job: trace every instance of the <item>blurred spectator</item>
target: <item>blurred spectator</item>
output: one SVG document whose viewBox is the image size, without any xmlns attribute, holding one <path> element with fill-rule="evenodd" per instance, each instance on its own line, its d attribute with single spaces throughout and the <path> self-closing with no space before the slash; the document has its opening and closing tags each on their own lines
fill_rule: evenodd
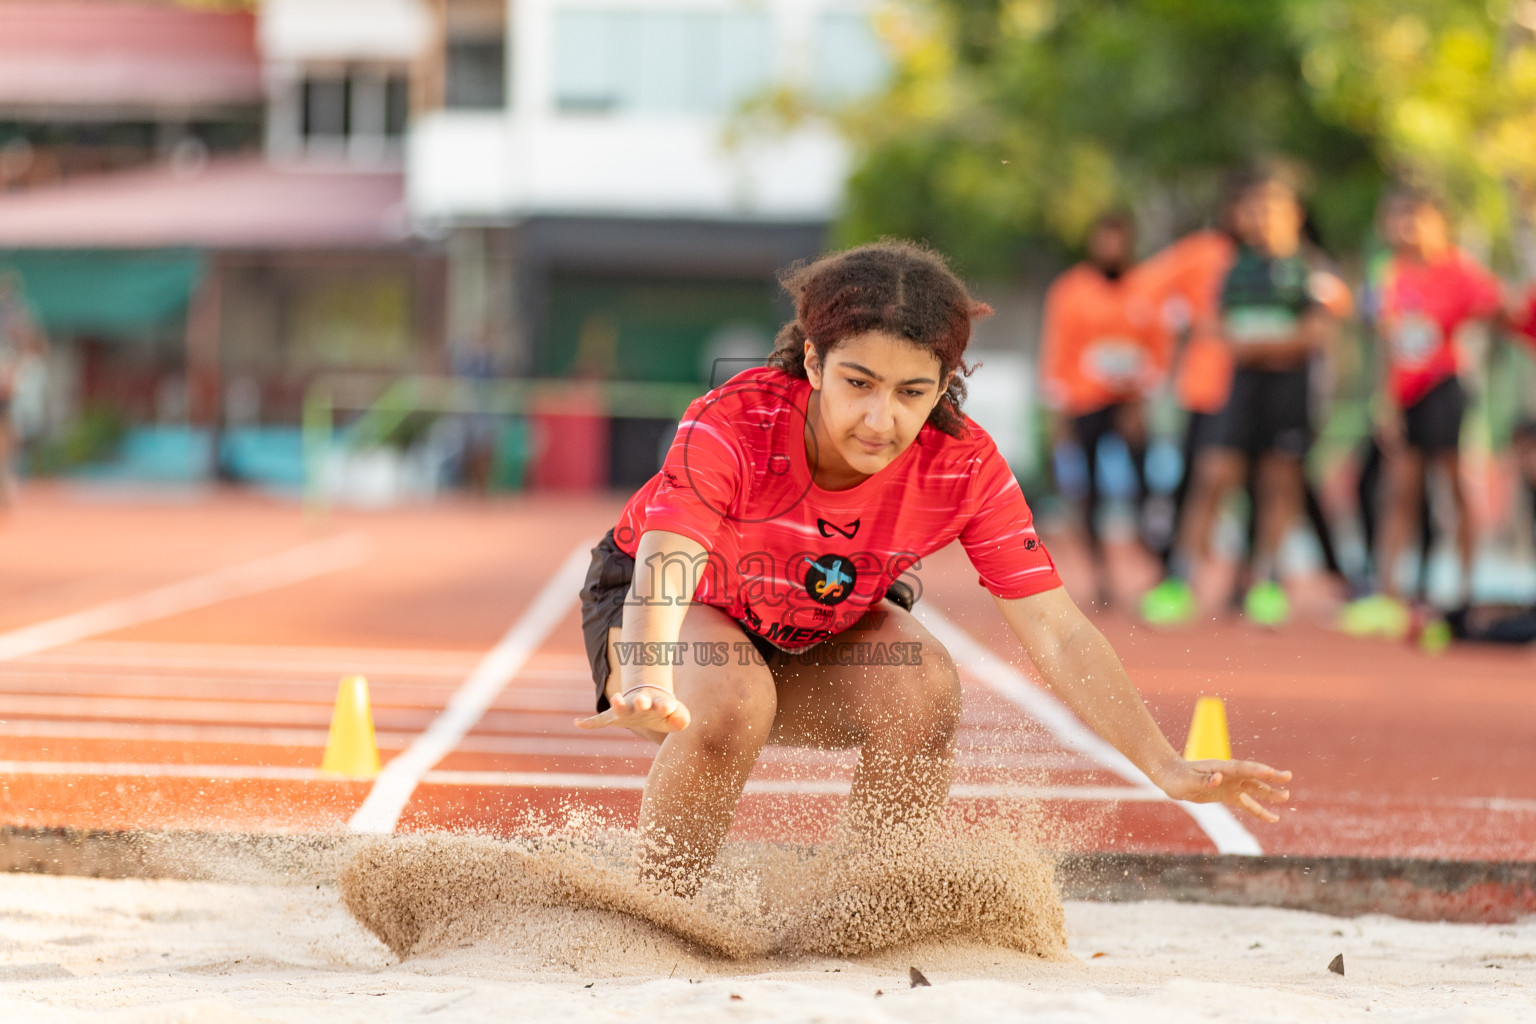
<svg viewBox="0 0 1536 1024">
<path fill-rule="evenodd" d="M 1169 561 L 1167 579 L 1146 596 L 1142 612 L 1151 622 L 1186 622 L 1197 611 L 1189 580 L 1194 561 L 1205 554 L 1214 520 L 1225 496 L 1256 470 L 1259 500 L 1255 509 L 1258 529 L 1253 557 L 1253 582 L 1243 605 L 1250 618 L 1275 625 L 1289 617 L 1288 601 L 1279 584 L 1278 548 L 1297 513 L 1304 507 L 1304 459 L 1311 443 L 1310 396 L 1313 362 L 1331 346 L 1337 320 L 1351 309 L 1349 290 L 1316 251 L 1307 247 L 1302 233 L 1304 214 L 1294 187 L 1279 173 L 1266 171 L 1248 177 L 1236 190 L 1232 226 L 1240 245 L 1223 280 L 1217 305 L 1219 335 L 1234 366 L 1227 402 L 1209 426 L 1209 442 L 1196 458 L 1190 503 Z"/>
<path fill-rule="evenodd" d="M 451 359 L 452 375 L 469 384 L 479 411 L 461 416 L 463 452 L 462 461 L 464 483 L 476 493 L 484 495 L 490 493 L 498 438 L 502 422 L 501 416 L 484 408 L 490 401 L 487 387 L 501 376 L 498 356 L 490 338 L 481 336 L 466 344 L 455 347 Z"/>
<path fill-rule="evenodd" d="M 1382 221 L 1392 253 L 1382 280 L 1378 314 L 1382 375 L 1378 406 L 1377 433 L 1387 458 L 1392 495 L 1382 527 L 1379 588 L 1385 597 L 1399 598 L 1396 568 L 1419 516 L 1428 514 L 1423 502 L 1426 467 L 1433 466 L 1444 476 L 1454 502 L 1461 573 L 1458 606 L 1469 601 L 1476 534 L 1461 475 L 1460 441 L 1467 400 L 1459 378 L 1458 330 L 1471 321 L 1496 318 L 1502 309 L 1502 285 L 1485 267 L 1452 245 L 1448 221 L 1442 206 L 1427 193 L 1401 189 L 1387 198 Z"/>
<path fill-rule="evenodd" d="M 29 436 L 40 423 L 39 401 L 42 391 L 43 359 L 46 353 L 46 343 L 26 304 L 19 276 L 13 272 L 0 273 L 0 511 L 8 508 L 14 499 L 15 483 L 15 462 L 19 437 Z"/>
<path fill-rule="evenodd" d="M 1052 284 L 1046 295 L 1041 353 L 1041 371 L 1046 403 L 1053 413 L 1053 438 L 1058 444 L 1071 437 L 1080 447 L 1086 463 L 1086 488 L 1081 501 L 1083 522 L 1094 566 L 1099 604 L 1108 604 L 1111 592 L 1098 521 L 1101 494 L 1098 468 L 1100 442 L 1111 435 L 1120 438 L 1129 453 L 1138 488 L 1138 514 L 1147 497 L 1145 466 L 1147 446 L 1145 399 L 1166 371 L 1167 360 L 1154 306 L 1131 272 L 1135 237 L 1132 219 L 1122 212 L 1101 215 L 1088 234 L 1087 259 L 1068 270 Z"/>
</svg>

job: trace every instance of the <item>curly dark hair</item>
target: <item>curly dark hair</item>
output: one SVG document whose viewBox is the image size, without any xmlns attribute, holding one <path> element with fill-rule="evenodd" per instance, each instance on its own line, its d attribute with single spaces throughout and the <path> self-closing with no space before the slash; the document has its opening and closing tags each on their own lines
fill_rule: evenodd
<svg viewBox="0 0 1536 1024">
<path fill-rule="evenodd" d="M 949 384 L 927 420 L 937 429 L 956 438 L 965 435 L 960 412 L 967 391 L 961 378 L 973 369 L 962 361 L 974 320 L 992 313 L 990 306 L 975 300 L 941 255 L 909 241 L 884 240 L 792 265 L 780 274 L 780 282 L 795 300 L 796 318 L 780 328 L 767 363 L 797 378 L 806 379 L 804 342 L 809 338 L 821 362 L 842 339 L 872 331 L 887 333 L 933 352 L 941 364 L 941 378 L 951 375 Z"/>
</svg>

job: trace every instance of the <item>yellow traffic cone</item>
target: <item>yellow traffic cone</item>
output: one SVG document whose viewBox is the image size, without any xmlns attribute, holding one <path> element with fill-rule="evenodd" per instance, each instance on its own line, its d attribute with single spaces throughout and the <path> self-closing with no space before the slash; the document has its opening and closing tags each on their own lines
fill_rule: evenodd
<svg viewBox="0 0 1536 1024">
<path fill-rule="evenodd" d="M 341 680 L 334 708 L 321 770 L 355 778 L 371 777 L 380 771 L 380 759 L 376 742 L 366 678 L 360 676 L 349 676 Z"/>
<path fill-rule="evenodd" d="M 1188 760 L 1229 760 L 1231 756 L 1228 728 L 1224 705 L 1219 697 L 1202 697 L 1197 701 L 1183 756 Z"/>
</svg>

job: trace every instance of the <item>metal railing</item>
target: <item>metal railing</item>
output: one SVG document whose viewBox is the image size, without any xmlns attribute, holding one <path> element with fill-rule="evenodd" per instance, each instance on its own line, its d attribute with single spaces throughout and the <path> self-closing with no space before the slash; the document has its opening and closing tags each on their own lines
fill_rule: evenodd
<svg viewBox="0 0 1536 1024">
<path fill-rule="evenodd" d="M 327 516 L 332 498 L 328 470 L 337 452 L 359 451 L 382 445 L 413 415 L 564 416 L 677 419 L 704 390 L 700 384 L 544 379 L 507 379 L 481 380 L 459 377 L 416 375 L 399 378 L 349 374 L 318 376 L 306 389 L 303 407 L 304 504 L 307 516 L 317 521 Z M 338 430 L 338 413 L 362 413 Z"/>
</svg>

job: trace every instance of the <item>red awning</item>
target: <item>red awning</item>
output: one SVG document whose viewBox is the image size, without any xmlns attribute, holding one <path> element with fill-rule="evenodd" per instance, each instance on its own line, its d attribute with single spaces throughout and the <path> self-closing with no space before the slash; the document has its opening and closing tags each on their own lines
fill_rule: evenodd
<svg viewBox="0 0 1536 1024">
<path fill-rule="evenodd" d="M 0 249 L 144 249 L 167 248 L 247 249 L 369 247 L 401 243 L 408 233 L 403 174 L 397 171 L 364 171 L 351 168 L 277 167 L 255 158 L 214 161 L 195 173 L 179 173 L 167 166 L 77 179 L 22 191 L 0 193 Z"/>
<path fill-rule="evenodd" d="M 8 0 L 0 3 L 0 103 L 6 106 L 185 109 L 261 103 L 263 95 L 254 13 L 196 11 L 167 4 L 82 2 L 78 0 Z"/>
</svg>

